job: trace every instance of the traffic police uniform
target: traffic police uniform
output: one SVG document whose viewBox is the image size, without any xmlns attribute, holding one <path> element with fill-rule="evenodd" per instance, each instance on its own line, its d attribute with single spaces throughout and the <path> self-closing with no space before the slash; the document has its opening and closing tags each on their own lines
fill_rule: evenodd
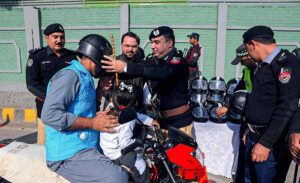
<svg viewBox="0 0 300 183">
<path fill-rule="evenodd" d="M 46 96 L 46 92 L 47 86 L 49 81 L 56 72 L 70 65 L 72 60 L 77 60 L 76 53 L 70 50 L 63 48 L 61 51 L 61 56 L 59 57 L 55 54 L 49 46 L 40 48 L 29 51 L 29 55 L 26 68 L 26 82 L 28 90 L 36 97 L 37 118 L 41 118 L 41 113 L 44 101 Z M 64 30 L 60 24 L 50 24 L 44 31 L 44 35 L 49 35 L 55 32 L 64 32 Z"/>
<path fill-rule="evenodd" d="M 235 91 L 240 90 L 247 90 L 249 94 L 252 90 L 252 82 L 254 75 L 256 71 L 256 69 L 248 68 L 246 65 L 245 68 L 243 70 L 243 75 L 240 81 L 237 86 L 236 85 Z M 241 62 L 243 57 L 247 57 L 248 55 L 248 51 L 246 47 L 242 43 L 236 50 L 236 57 L 231 63 L 232 65 L 236 65 Z"/>
<path fill-rule="evenodd" d="M 246 113 L 246 121 L 250 130 L 250 133 L 246 140 L 245 169 L 245 182 L 284 182 L 291 161 L 291 157 L 284 139 L 287 124 L 290 120 L 297 107 L 300 89 L 299 88 L 299 79 L 300 77 L 299 62 L 296 57 L 288 52 L 277 47 L 259 66 L 258 70 L 254 77 L 253 83 L 253 89 L 247 100 Z M 255 27 L 248 30 L 243 36 L 244 42 L 248 42 L 258 36 L 264 36 L 273 37 L 273 32 L 271 29 L 264 26 L 260 26 L 257 28 Z M 259 143 L 265 147 L 271 149 L 267 160 L 261 163 L 252 162 L 252 149 L 256 143 Z M 257 174 L 254 177 L 252 173 Z M 250 172 L 254 170 L 256 172 Z"/>
<path fill-rule="evenodd" d="M 244 132 L 247 127 L 247 125 L 243 122 L 240 127 L 240 134 L 239 132 L 240 138 L 239 152 L 238 161 L 238 166 L 236 172 L 235 182 L 239 182 L 240 183 L 244 182 L 244 161 L 245 147 L 243 142 L 242 139 Z M 243 74 L 242 77 L 236 87 L 234 91 L 243 90 L 247 90 L 248 94 L 252 92 L 252 83 L 254 76 L 256 72 L 256 68 L 251 68 L 251 69 L 246 66 L 245 66 L 243 70 Z M 243 59 L 243 57 L 248 57 L 248 51 L 244 44 L 241 44 L 236 50 L 236 57 L 231 63 L 232 65 L 236 65 L 240 63 Z M 229 108 L 229 101 L 226 101 L 225 106 Z M 245 117 L 243 117 L 244 121 Z"/>
<path fill-rule="evenodd" d="M 141 76 L 145 79 L 149 79 L 151 81 L 148 84 L 149 89 L 152 96 L 152 106 L 158 119 L 158 121 L 163 129 L 167 129 L 168 127 L 173 126 L 180 129 L 181 128 L 189 126 L 192 126 L 192 116 L 191 111 L 188 104 L 189 99 L 188 94 L 188 85 L 189 71 L 187 63 L 182 56 L 182 52 L 177 50 L 174 47 L 172 50 L 160 59 L 156 58 L 153 54 L 147 57 L 147 61 L 142 64 L 137 64 L 127 63 L 127 69 L 126 73 L 132 75 L 137 76 Z M 153 38 L 165 35 L 173 35 L 173 31 L 171 28 L 163 26 L 155 29 L 151 32 L 149 36 L 149 41 Z"/>
</svg>

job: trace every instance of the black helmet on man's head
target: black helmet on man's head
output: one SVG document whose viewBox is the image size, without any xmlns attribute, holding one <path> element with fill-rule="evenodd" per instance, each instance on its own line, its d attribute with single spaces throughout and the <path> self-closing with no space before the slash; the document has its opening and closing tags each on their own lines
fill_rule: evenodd
<svg viewBox="0 0 300 183">
<path fill-rule="evenodd" d="M 85 56 L 89 58 L 98 65 L 100 66 L 101 64 L 101 60 L 105 60 L 104 59 L 103 55 L 111 55 L 112 53 L 112 49 L 111 45 L 108 41 L 107 39 L 102 36 L 95 34 L 89 34 L 81 39 L 79 42 L 76 52 L 77 53 L 79 57 Z"/>
</svg>

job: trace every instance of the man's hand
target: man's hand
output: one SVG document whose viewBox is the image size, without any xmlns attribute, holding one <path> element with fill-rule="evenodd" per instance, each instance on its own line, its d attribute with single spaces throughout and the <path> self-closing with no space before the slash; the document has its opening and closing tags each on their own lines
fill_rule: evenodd
<svg viewBox="0 0 300 183">
<path fill-rule="evenodd" d="M 155 120 L 153 120 L 153 121 L 150 127 L 151 127 L 151 130 L 155 124 L 160 130 L 160 124 Z"/>
<path fill-rule="evenodd" d="M 119 126 L 117 117 L 113 115 L 108 115 L 107 113 L 111 110 L 109 109 L 102 112 L 98 113 L 97 113 L 95 117 L 93 118 L 92 119 L 92 129 L 94 129 L 98 131 L 109 132 L 117 132 L 113 129 L 109 129 L 118 126 Z"/>
<path fill-rule="evenodd" d="M 289 148 L 295 162 L 299 164 L 300 162 L 300 133 L 293 133 L 289 135 Z"/>
<path fill-rule="evenodd" d="M 223 106 L 224 107 L 220 107 L 216 109 L 216 112 L 219 118 L 220 118 L 225 115 L 228 111 L 228 108 Z"/>
<path fill-rule="evenodd" d="M 255 145 L 252 150 L 252 161 L 255 162 L 262 162 L 266 161 L 270 152 L 270 149 L 265 147 L 259 143 L 255 144 Z"/>
<path fill-rule="evenodd" d="M 104 55 L 104 58 L 108 59 L 110 61 L 101 60 L 103 70 L 104 69 L 106 69 L 107 72 L 111 72 L 122 73 L 124 72 L 124 68 L 126 64 L 124 61 L 118 60 L 112 60 L 114 59 L 108 56 Z"/>
</svg>

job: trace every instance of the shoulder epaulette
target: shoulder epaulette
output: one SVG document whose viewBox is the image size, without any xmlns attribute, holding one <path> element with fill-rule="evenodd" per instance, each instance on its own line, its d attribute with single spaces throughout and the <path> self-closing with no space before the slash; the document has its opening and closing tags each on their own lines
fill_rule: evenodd
<svg viewBox="0 0 300 183">
<path fill-rule="evenodd" d="M 183 57 L 183 52 L 180 50 L 176 50 L 175 55 L 174 53 L 174 57 Z"/>
<path fill-rule="evenodd" d="M 278 61 L 281 65 L 282 64 L 288 61 L 288 58 L 287 60 L 289 52 L 287 50 L 283 50 L 283 51 L 280 55 L 278 59 Z"/>
<path fill-rule="evenodd" d="M 30 54 L 34 54 L 43 49 L 43 47 L 38 47 L 40 48 L 35 48 L 29 51 Z"/>
<path fill-rule="evenodd" d="M 154 58 L 154 53 L 151 53 L 146 56 L 146 60 L 150 60 L 150 59 Z"/>
</svg>

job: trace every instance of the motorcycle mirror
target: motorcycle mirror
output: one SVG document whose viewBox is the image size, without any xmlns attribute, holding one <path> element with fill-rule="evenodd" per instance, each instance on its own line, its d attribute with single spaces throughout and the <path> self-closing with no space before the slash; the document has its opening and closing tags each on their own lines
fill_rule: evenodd
<svg viewBox="0 0 300 183">
<path fill-rule="evenodd" d="M 123 124 L 127 122 L 131 121 L 135 119 L 137 119 L 137 114 L 134 108 L 130 106 L 128 107 L 124 108 L 126 109 L 121 110 L 118 116 L 118 120 L 119 124 Z"/>
</svg>

